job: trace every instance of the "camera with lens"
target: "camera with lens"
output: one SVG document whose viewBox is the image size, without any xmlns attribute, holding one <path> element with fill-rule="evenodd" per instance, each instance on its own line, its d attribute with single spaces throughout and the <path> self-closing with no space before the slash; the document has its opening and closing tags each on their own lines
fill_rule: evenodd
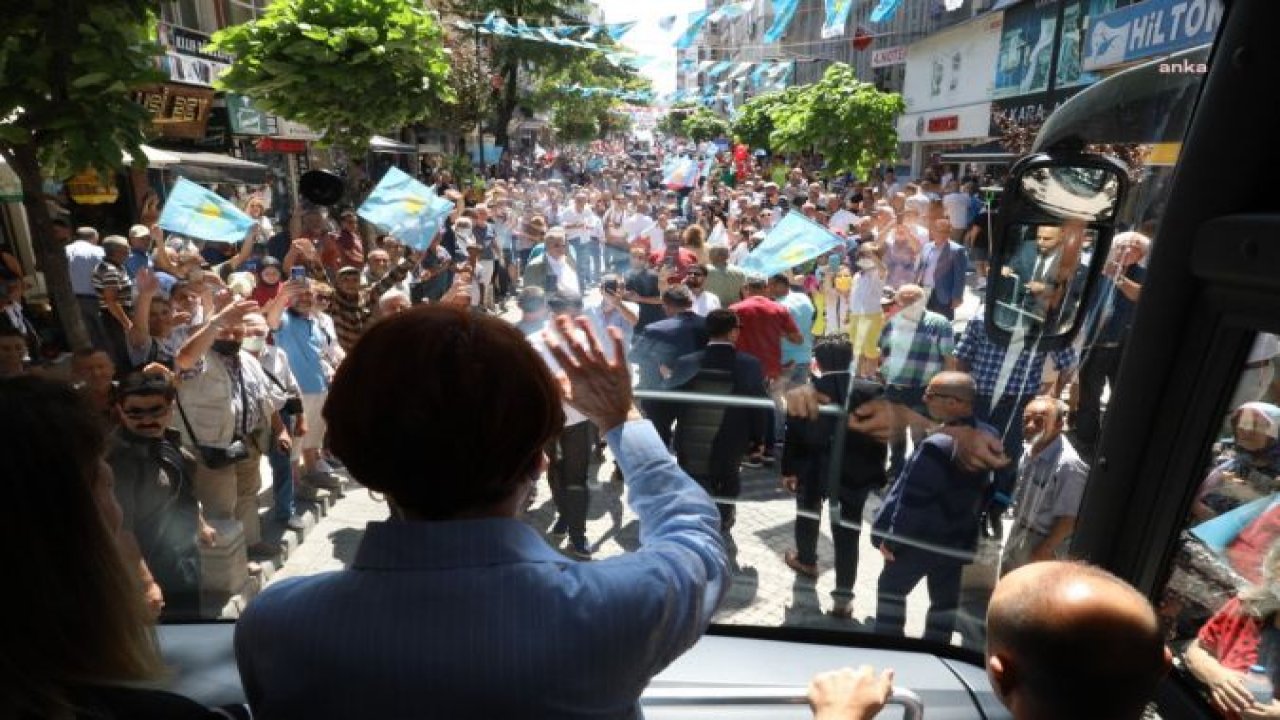
<svg viewBox="0 0 1280 720">
<path fill-rule="evenodd" d="M 285 402 L 280 411 L 286 413 L 293 415 L 301 415 L 304 411 L 301 398 L 297 396 L 290 396 Z"/>
<path fill-rule="evenodd" d="M 214 470 L 224 468 L 232 465 L 239 461 L 249 457 L 249 453 L 243 439 L 237 438 L 225 448 L 206 446 L 198 446 L 201 458 L 207 467 Z"/>
</svg>

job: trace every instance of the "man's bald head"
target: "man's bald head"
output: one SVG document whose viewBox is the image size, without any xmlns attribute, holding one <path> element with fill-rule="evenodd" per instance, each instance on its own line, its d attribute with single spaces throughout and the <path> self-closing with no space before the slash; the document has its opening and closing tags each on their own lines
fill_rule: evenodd
<svg viewBox="0 0 1280 720">
<path fill-rule="evenodd" d="M 994 689 L 1016 718 L 1090 718 L 1101 720 L 1138 718 L 1171 663 L 1155 613 L 1148 600 L 1113 574 L 1085 564 L 1054 561 L 1034 563 L 1018 568 L 1001 579 L 993 591 L 987 618 L 988 672 Z"/>
</svg>

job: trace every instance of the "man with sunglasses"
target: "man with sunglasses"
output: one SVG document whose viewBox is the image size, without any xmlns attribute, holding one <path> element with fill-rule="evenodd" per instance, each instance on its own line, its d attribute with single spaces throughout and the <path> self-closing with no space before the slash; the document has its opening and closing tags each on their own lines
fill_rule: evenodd
<svg viewBox="0 0 1280 720">
<path fill-rule="evenodd" d="M 906 597 L 923 580 L 927 580 L 930 602 L 923 639 L 950 645 L 960 598 L 962 568 L 973 560 L 991 476 L 989 470 L 968 471 L 953 461 L 957 442 L 947 433 L 935 433 L 923 439 L 892 486 L 874 520 L 872 541 L 886 561 L 877 583 L 876 634 L 903 636 L 906 616 Z M 978 428 L 995 435 L 997 431 L 974 417 L 977 388 L 971 375 L 947 370 L 932 377 L 922 397 L 931 418 L 945 426 Z"/>
<path fill-rule="evenodd" d="M 147 602 L 152 611 L 166 619 L 199 618 L 201 565 L 198 544 L 213 546 L 217 532 L 205 522 L 194 492 L 195 460 L 181 448 L 178 432 L 170 428 L 176 391 L 166 370 L 131 373 L 117 387 L 115 409 L 120 424 L 112 434 L 111 448 L 107 460 L 115 477 L 114 490 L 124 517 L 119 543 L 128 560 L 139 569 Z"/>
</svg>

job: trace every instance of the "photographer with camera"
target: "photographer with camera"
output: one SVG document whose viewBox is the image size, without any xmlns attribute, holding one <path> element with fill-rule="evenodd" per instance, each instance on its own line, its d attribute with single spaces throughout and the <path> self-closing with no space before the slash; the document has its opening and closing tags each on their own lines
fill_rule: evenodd
<svg viewBox="0 0 1280 720">
<path fill-rule="evenodd" d="M 255 438 L 269 430 L 278 410 L 284 405 L 287 395 L 275 389 L 256 358 L 241 347 L 245 334 L 245 315 L 259 311 L 256 302 L 234 300 L 227 294 L 224 306 L 203 326 L 196 330 L 178 352 L 174 365 L 181 380 L 176 401 L 183 444 L 197 459 L 194 481 L 195 491 L 207 518 L 230 543 L 242 527 L 246 547 L 251 552 L 274 554 L 277 549 L 263 544 L 257 509 L 257 492 L 261 483 L 259 464 L 261 444 L 255 445 Z"/>
<path fill-rule="evenodd" d="M 241 347 L 257 358 L 268 379 L 277 390 L 284 393 L 287 399 L 272 422 L 271 432 L 265 450 L 272 470 L 273 516 L 277 522 L 293 530 L 303 530 L 303 521 L 296 513 L 294 493 L 295 463 L 300 446 L 294 441 L 307 435 L 307 424 L 302 402 L 302 392 L 290 367 L 287 355 L 280 347 L 266 343 L 270 332 L 266 319 L 261 313 L 252 313 L 245 316 L 245 336 Z"/>
</svg>

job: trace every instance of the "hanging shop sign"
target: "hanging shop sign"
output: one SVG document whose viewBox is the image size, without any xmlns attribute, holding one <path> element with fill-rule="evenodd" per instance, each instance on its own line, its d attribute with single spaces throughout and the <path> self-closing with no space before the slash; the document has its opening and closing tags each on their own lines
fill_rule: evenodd
<svg viewBox="0 0 1280 720">
<path fill-rule="evenodd" d="M 133 98 L 149 112 L 153 129 L 162 137 L 190 139 L 204 139 L 214 98 L 214 91 L 169 83 L 137 90 Z"/>
<path fill-rule="evenodd" d="M 162 22 L 157 24 L 157 39 L 166 52 L 156 60 L 160 68 L 173 82 L 210 87 L 221 72 L 229 68 L 233 59 L 230 55 L 209 50 L 210 35 Z"/>
</svg>

